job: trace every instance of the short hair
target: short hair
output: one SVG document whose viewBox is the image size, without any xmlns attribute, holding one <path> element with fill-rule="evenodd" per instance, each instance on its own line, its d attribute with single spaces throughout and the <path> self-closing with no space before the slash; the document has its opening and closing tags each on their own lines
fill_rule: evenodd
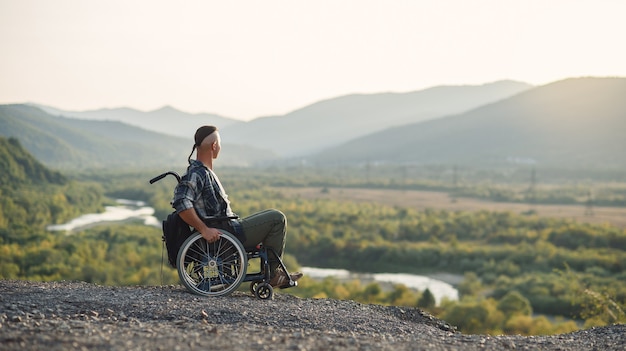
<svg viewBox="0 0 626 351">
<path fill-rule="evenodd" d="M 208 136 L 217 131 L 217 127 L 213 126 L 203 126 L 199 128 L 198 128 L 195 134 L 194 138 L 196 147 L 199 147 L 204 139 Z"/>
</svg>

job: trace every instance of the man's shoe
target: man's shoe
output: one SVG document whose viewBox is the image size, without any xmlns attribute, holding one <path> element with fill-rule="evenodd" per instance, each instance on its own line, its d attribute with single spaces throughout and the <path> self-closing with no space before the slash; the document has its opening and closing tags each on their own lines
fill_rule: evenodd
<svg viewBox="0 0 626 351">
<path fill-rule="evenodd" d="M 274 277 L 270 281 L 270 285 L 273 287 L 277 287 L 281 288 L 285 287 L 289 287 L 289 283 L 290 279 L 295 282 L 303 276 L 303 273 L 299 272 L 292 273 L 288 276 L 286 272 L 281 269 L 276 269 Z"/>
</svg>

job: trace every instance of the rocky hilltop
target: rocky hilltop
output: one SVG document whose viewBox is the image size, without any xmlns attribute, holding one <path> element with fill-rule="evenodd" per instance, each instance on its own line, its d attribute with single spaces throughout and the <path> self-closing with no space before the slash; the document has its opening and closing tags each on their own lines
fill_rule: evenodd
<svg viewBox="0 0 626 351">
<path fill-rule="evenodd" d="M 462 334 L 454 327 L 418 309 L 362 304 L 351 301 L 340 301 L 328 299 L 300 299 L 284 292 L 276 294 L 274 299 L 269 301 L 258 300 L 249 294 L 238 292 L 226 297 L 206 298 L 192 295 L 180 286 L 146 287 L 110 287 L 78 282 L 37 282 L 0 280 L 0 350 L 234 350 L 562 350 L 626 350 L 626 325 L 617 325 L 552 336 L 495 336 Z"/>
</svg>

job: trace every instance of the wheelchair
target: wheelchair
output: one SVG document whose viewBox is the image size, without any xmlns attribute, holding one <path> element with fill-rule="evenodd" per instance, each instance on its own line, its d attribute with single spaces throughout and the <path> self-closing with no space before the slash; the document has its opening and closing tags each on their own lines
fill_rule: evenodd
<svg viewBox="0 0 626 351">
<path fill-rule="evenodd" d="M 238 289 L 243 282 L 250 282 L 249 291 L 259 299 L 273 299 L 274 289 L 270 284 L 270 262 L 269 253 L 272 253 L 280 268 L 284 270 L 289 280 L 286 284 L 277 288 L 283 289 L 297 286 L 297 281 L 292 280 L 286 267 L 282 260 L 272 248 L 267 248 L 260 244 L 252 249 L 245 249 L 242 243 L 231 233 L 223 229 L 219 229 L 221 234 L 219 239 L 212 243 L 207 242 L 197 231 L 193 230 L 190 235 L 183 243 L 178 251 L 175 264 L 181 283 L 192 293 L 204 296 L 226 296 Z M 172 175 L 180 182 L 180 176 L 175 172 L 169 171 L 151 179 L 150 185 L 164 178 L 168 175 Z M 248 272 L 249 262 L 254 259 L 259 259 L 259 272 Z M 238 217 L 212 217 L 204 220 L 216 222 L 237 218 Z"/>
</svg>

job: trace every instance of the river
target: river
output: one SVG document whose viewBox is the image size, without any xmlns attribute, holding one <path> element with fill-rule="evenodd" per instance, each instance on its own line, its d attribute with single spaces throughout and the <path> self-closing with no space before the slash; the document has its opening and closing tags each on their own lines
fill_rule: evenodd
<svg viewBox="0 0 626 351">
<path fill-rule="evenodd" d="M 333 277 L 341 281 L 348 281 L 357 279 L 365 283 L 374 282 L 393 284 L 402 284 L 411 289 L 422 291 L 428 288 L 434 296 L 438 304 L 445 298 L 451 300 L 458 300 L 458 292 L 452 285 L 461 282 L 462 276 L 447 274 L 437 274 L 428 276 L 400 273 L 380 273 L 376 274 L 356 273 L 341 269 L 329 269 L 310 267 L 302 267 L 302 272 L 314 279 L 323 279 L 327 277 Z M 104 212 L 84 215 L 74 219 L 67 223 L 47 226 L 48 231 L 64 231 L 69 234 L 76 230 L 82 229 L 102 223 L 135 220 L 141 221 L 145 225 L 161 228 L 161 221 L 154 216 L 155 210 L 143 202 L 123 199 L 118 199 L 115 206 L 106 206 Z"/>
<path fill-rule="evenodd" d="M 458 301 L 458 291 L 454 288 L 452 284 L 457 284 L 462 280 L 462 276 L 447 274 L 437 274 L 432 277 L 426 276 L 402 273 L 357 273 L 342 269 L 328 269 L 312 267 L 301 267 L 302 272 L 306 275 L 314 279 L 323 279 L 327 277 L 332 277 L 342 282 L 354 280 L 359 280 L 364 283 L 376 282 L 386 284 L 402 284 L 411 289 L 422 291 L 429 289 L 434 296 L 438 305 L 444 299 Z"/>
<path fill-rule="evenodd" d="M 101 213 L 86 214 L 72 220 L 68 223 L 48 226 L 46 230 L 53 231 L 63 231 L 70 233 L 76 230 L 83 229 L 99 223 L 108 222 L 116 222 L 132 220 L 137 220 L 141 221 L 146 225 L 160 227 L 162 222 L 153 216 L 155 212 L 153 208 L 148 206 L 143 202 L 123 199 L 119 199 L 115 202 L 119 205 L 113 206 L 105 206 L 105 211 Z"/>
</svg>

